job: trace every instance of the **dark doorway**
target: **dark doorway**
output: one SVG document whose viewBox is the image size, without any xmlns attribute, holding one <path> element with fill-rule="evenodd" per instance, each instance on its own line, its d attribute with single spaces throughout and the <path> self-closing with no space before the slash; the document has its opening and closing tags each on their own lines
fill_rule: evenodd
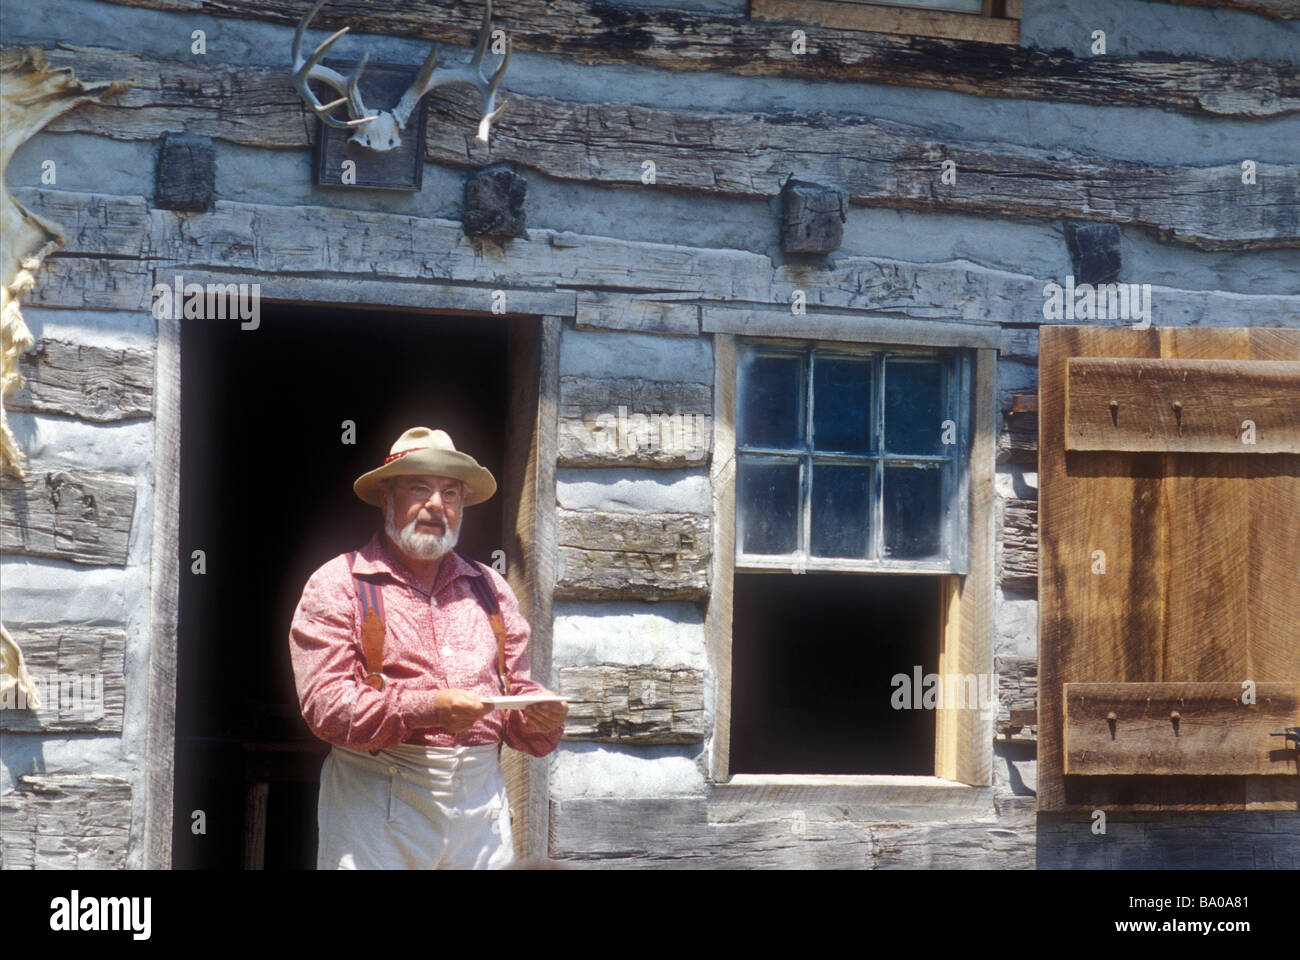
<svg viewBox="0 0 1300 960">
<path fill-rule="evenodd" d="M 356 477 L 381 463 L 401 431 L 416 424 L 443 429 L 502 482 L 507 410 L 507 320 L 495 317 L 455 317 L 263 303 L 258 329 L 242 330 L 238 321 L 186 320 L 182 322 L 181 570 L 177 684 L 174 867 L 238 869 L 244 863 L 245 823 L 260 806 L 265 810 L 265 868 L 310 868 L 315 866 L 317 781 L 327 746 L 313 737 L 300 716 L 288 653 L 288 629 L 303 586 L 313 571 L 337 554 L 361 546 L 381 522 L 380 512 L 357 499 L 350 486 Z M 501 495 L 466 514 L 458 551 L 483 562 L 501 547 Z M 194 550 L 203 550 L 207 573 L 192 574 Z M 355 423 L 355 444 L 344 443 L 345 421 Z M 207 833 L 194 834 L 195 811 L 202 811 Z"/>
<path fill-rule="evenodd" d="M 933 776 L 935 769 L 935 710 L 894 708 L 892 676 L 937 673 L 939 641 L 939 582 L 934 576 L 754 573 L 735 575 L 733 599 L 732 687 L 729 771 L 734 774 L 903 774 Z"/>
</svg>

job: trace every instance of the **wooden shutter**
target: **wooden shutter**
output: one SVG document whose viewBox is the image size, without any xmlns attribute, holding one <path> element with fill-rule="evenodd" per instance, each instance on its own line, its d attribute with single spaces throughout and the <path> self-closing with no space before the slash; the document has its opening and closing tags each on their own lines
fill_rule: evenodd
<svg viewBox="0 0 1300 960">
<path fill-rule="evenodd" d="M 1148 329 L 1044 326 L 1040 331 L 1040 542 L 1039 573 L 1040 681 L 1038 810 L 1123 809 L 1300 809 L 1297 743 L 1269 733 L 1300 725 L 1296 695 L 1300 686 L 1300 331 L 1272 329 Z M 1255 704 L 1242 703 L 1246 681 L 1253 683 Z"/>
</svg>

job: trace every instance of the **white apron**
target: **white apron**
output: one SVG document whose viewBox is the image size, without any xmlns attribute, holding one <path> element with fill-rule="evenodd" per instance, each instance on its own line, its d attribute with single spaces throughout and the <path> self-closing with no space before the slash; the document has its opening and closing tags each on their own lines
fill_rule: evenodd
<svg viewBox="0 0 1300 960">
<path fill-rule="evenodd" d="M 318 810 L 318 869 L 478 869 L 507 867 L 513 862 L 513 842 L 504 775 L 498 761 L 498 746 L 431 747 L 415 744 L 400 744 L 373 754 L 334 745 L 322 766 Z"/>
</svg>

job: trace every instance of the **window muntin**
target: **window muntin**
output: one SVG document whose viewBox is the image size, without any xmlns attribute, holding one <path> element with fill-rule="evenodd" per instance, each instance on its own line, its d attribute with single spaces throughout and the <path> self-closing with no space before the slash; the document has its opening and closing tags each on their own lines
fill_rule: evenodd
<svg viewBox="0 0 1300 960">
<path fill-rule="evenodd" d="M 738 352 L 736 531 L 736 568 L 760 569 L 965 572 L 965 461 L 970 370 L 967 352 L 955 349 L 859 348 L 855 346 L 754 342 L 742 343 Z"/>
</svg>

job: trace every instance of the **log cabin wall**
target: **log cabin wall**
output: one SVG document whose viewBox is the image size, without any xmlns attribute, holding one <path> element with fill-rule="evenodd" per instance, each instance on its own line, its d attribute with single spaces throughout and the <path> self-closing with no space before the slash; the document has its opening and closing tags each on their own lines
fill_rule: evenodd
<svg viewBox="0 0 1300 960">
<path fill-rule="evenodd" d="M 176 531 L 155 511 L 173 509 L 177 330 L 149 314 L 151 284 L 182 264 L 192 280 L 262 281 L 264 295 L 295 299 L 295 285 L 335 284 L 340 302 L 440 304 L 484 312 L 492 289 L 507 288 L 519 312 L 561 317 L 555 469 L 555 581 L 550 683 L 578 698 L 566 741 L 547 763 L 543 854 L 602 865 L 945 867 L 1300 866 L 1300 827 L 1267 814 L 1233 816 L 1231 849 L 1214 817 L 1133 817 L 1111 826 L 1112 844 L 1097 843 L 1086 822 L 1035 817 L 1037 332 L 1047 283 L 1082 273 L 1078 258 L 1120 251 L 1120 282 L 1150 285 L 1154 325 L 1299 327 L 1300 21 L 1268 12 L 1156 2 L 1024 0 L 1018 46 L 929 39 L 803 25 L 816 56 L 790 55 L 790 25 L 750 20 L 744 0 L 678 0 L 671 4 L 502 1 L 496 14 L 515 50 L 490 148 L 473 143 L 467 99 L 433 100 L 419 193 L 325 189 L 311 185 L 312 120 L 288 84 L 290 37 L 306 3 L 51 0 L 6 11 L 6 45 L 34 44 L 85 80 L 133 78 L 135 86 L 112 103 L 73 110 L 23 146 L 7 169 L 9 186 L 26 205 L 63 223 L 69 242 L 45 262 L 24 312 L 38 344 L 22 362 L 30 385 L 5 405 L 28 466 L 24 488 L 5 487 L 4 619 L 35 666 L 103 675 L 107 710 L 92 726 L 6 721 L 0 771 L 4 866 L 168 866 L 171 828 L 166 650 L 174 604 Z M 806 291 L 811 314 L 973 335 L 997 350 L 992 663 L 1000 682 L 988 780 L 960 790 L 893 787 L 811 800 L 795 791 L 727 792 L 714 783 L 718 669 L 706 622 L 717 533 L 715 384 L 730 308 L 786 312 L 794 289 Z M 327 4 L 314 29 L 354 25 L 347 42 L 376 61 L 419 64 L 430 42 L 472 43 L 480 8 L 429 3 Z M 850 201 L 840 247 L 812 263 L 781 254 L 779 190 L 789 176 L 842 189 Z M 527 238 L 472 247 L 459 228 L 467 174 L 501 160 L 527 179 Z M 156 207 L 161 138 L 183 132 L 216 162 L 209 211 L 181 213 Z M 672 451 L 611 442 L 606 414 L 622 405 L 640 416 L 678 415 L 693 439 Z M 59 525 L 54 486 L 101 505 L 97 526 L 72 540 L 40 534 Z M 1106 30 L 1107 56 L 1092 55 L 1093 30 Z M 940 183 L 943 160 L 956 162 L 957 183 Z M 1256 184 L 1242 184 L 1242 161 L 1256 163 Z M 194 30 L 205 31 L 206 53 L 193 54 Z"/>
</svg>

